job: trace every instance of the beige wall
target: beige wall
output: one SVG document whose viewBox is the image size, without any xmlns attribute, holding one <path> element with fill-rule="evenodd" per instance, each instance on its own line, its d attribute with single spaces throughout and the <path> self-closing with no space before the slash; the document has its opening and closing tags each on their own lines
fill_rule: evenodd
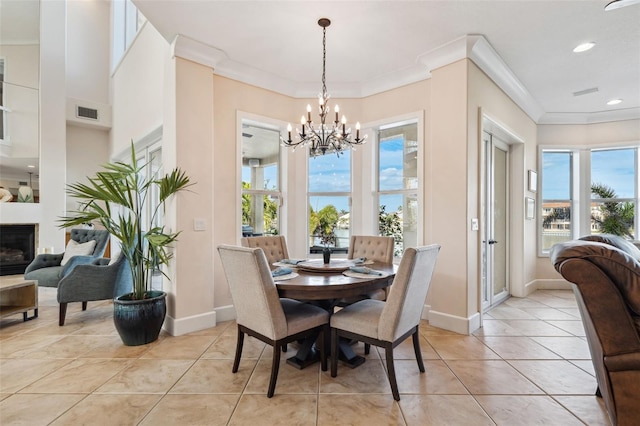
<svg viewBox="0 0 640 426">
<path fill-rule="evenodd" d="M 269 91 L 222 77 L 214 75 L 213 82 L 214 123 L 213 142 L 213 192 L 214 196 L 213 215 L 213 246 L 216 247 L 221 244 L 239 244 L 239 231 L 241 227 L 236 213 L 240 203 L 240 195 L 238 190 L 239 162 L 237 155 L 238 130 L 236 116 L 238 110 L 287 122 L 299 115 L 298 111 L 305 111 L 307 101 L 292 102 L 291 98 Z M 226 306 L 232 303 L 217 251 L 214 253 L 214 278 L 215 288 L 214 299 L 216 307 Z M 291 174 L 287 179 L 294 179 L 295 175 Z"/>
<path fill-rule="evenodd" d="M 469 170 L 468 181 L 468 213 L 466 230 L 468 230 L 471 218 L 482 217 L 480 194 L 482 147 L 480 134 L 482 130 L 480 112 L 495 121 L 506 131 L 522 142 L 510 144 L 510 238 L 508 251 L 510 256 L 509 269 L 511 295 L 522 297 L 527 294 L 527 286 L 535 280 L 536 236 L 536 220 L 524 220 L 524 205 L 526 196 L 535 198 L 535 194 L 527 191 L 527 170 L 537 170 L 537 139 L 536 124 L 474 64 L 469 60 L 468 139 L 469 152 L 468 165 Z M 469 271 L 468 279 L 470 284 L 469 300 L 473 300 L 473 290 L 479 290 L 480 264 L 480 232 L 468 231 Z M 470 306 L 470 313 L 478 307 Z"/>
</svg>

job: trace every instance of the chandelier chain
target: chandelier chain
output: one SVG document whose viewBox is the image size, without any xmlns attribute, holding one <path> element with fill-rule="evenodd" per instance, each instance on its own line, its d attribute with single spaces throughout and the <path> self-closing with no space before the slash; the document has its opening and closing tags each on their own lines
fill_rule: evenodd
<svg viewBox="0 0 640 426">
<path fill-rule="evenodd" d="M 322 94 L 324 98 L 326 94 L 327 93 L 326 84 L 326 76 L 325 78 L 326 72 L 326 27 L 323 27 L 323 61 L 322 82 Z"/>
</svg>

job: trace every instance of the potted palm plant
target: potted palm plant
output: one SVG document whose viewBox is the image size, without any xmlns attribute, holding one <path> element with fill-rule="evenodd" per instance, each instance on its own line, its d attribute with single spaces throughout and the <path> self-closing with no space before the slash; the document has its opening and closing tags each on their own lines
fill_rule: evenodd
<svg viewBox="0 0 640 426">
<path fill-rule="evenodd" d="M 189 177 L 179 167 L 162 176 L 154 176 L 150 179 L 145 178 L 144 168 L 147 164 L 138 164 L 134 146 L 132 141 L 130 163 L 115 162 L 106 164 L 87 184 L 82 183 L 68 184 L 67 193 L 79 201 L 80 207 L 68 216 L 61 218 L 61 228 L 96 222 L 100 224 L 113 236 L 119 240 L 121 251 L 129 264 L 133 285 L 132 292 L 114 298 L 114 323 L 125 345 L 134 346 L 149 343 L 157 339 L 166 315 L 166 292 L 151 289 L 153 272 L 159 271 L 166 276 L 162 268 L 173 257 L 169 247 L 177 240 L 179 232 L 166 232 L 164 226 L 156 224 L 159 212 L 163 211 L 168 199 L 191 185 Z M 153 196 L 156 202 L 151 207 L 149 226 L 145 227 L 144 219 Z"/>
</svg>

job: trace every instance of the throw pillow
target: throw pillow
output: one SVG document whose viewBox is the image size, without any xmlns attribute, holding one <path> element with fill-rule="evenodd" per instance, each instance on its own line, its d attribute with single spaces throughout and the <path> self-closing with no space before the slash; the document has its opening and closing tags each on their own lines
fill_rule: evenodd
<svg viewBox="0 0 640 426">
<path fill-rule="evenodd" d="M 84 243 L 79 243 L 74 240 L 69 240 L 64 253 L 61 265 L 65 265 L 69 261 L 71 257 L 75 256 L 84 255 L 89 255 L 93 254 L 96 245 L 96 241 L 92 240 Z"/>
</svg>

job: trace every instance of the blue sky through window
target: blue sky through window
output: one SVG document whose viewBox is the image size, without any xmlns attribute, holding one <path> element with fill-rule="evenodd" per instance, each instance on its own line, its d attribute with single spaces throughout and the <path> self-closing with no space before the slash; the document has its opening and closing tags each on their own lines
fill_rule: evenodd
<svg viewBox="0 0 640 426">
<path fill-rule="evenodd" d="M 612 187 L 619 198 L 633 198 L 635 193 L 635 149 L 620 149 L 616 150 L 611 150 L 593 151 L 591 157 L 591 177 L 592 183 L 599 183 Z"/>
<path fill-rule="evenodd" d="M 614 189 L 618 197 L 627 198 L 633 198 L 635 193 L 635 149 L 618 149 L 614 150 L 591 151 L 591 162 L 592 166 L 591 173 L 592 182 L 606 184 Z M 570 199 L 570 168 L 571 154 L 567 152 L 547 152 L 542 153 L 542 192 L 544 199 Z"/>
</svg>

